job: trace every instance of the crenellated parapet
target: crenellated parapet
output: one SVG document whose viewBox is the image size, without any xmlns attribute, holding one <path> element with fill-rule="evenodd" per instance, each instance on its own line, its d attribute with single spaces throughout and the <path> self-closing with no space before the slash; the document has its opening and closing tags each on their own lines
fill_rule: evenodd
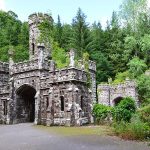
<svg viewBox="0 0 150 150">
<path fill-rule="evenodd" d="M 12 67 L 13 74 L 21 73 L 24 72 L 28 72 L 29 71 L 38 69 L 38 62 L 37 64 L 38 60 L 29 60 L 31 61 L 27 61 L 16 63 L 14 63 Z"/>
<path fill-rule="evenodd" d="M 54 75 L 53 76 L 53 80 L 50 79 L 51 81 L 56 82 L 61 82 L 70 81 L 74 81 L 87 82 L 87 76 L 85 72 L 76 68 L 65 68 L 67 69 L 56 70 Z"/>
<path fill-rule="evenodd" d="M 49 70 L 49 64 L 45 61 L 46 62 L 42 62 L 42 66 L 43 67 L 39 68 L 39 64 L 38 61 L 40 60 L 29 60 L 31 61 L 27 61 L 16 63 L 15 62 L 12 66 L 13 75 L 14 74 L 20 73 L 27 72 L 39 69 Z"/>
<path fill-rule="evenodd" d="M 28 18 L 29 26 L 33 24 L 37 24 L 38 26 L 38 24 L 43 22 L 43 20 L 49 21 L 53 21 L 53 19 L 50 15 L 41 13 L 35 13 L 31 14 Z"/>
</svg>

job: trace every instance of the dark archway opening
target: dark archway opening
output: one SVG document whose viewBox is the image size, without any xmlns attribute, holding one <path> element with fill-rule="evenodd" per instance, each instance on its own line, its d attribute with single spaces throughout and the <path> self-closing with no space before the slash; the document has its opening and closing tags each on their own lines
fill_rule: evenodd
<svg viewBox="0 0 150 150">
<path fill-rule="evenodd" d="M 118 97 L 113 100 L 114 106 L 117 106 L 123 98 L 122 97 Z"/>
<path fill-rule="evenodd" d="M 36 92 L 36 90 L 32 87 L 28 85 L 24 85 L 22 86 L 18 89 L 16 93 L 17 98 L 16 105 L 17 103 L 16 110 L 16 118 L 18 123 L 27 122 L 34 122 L 35 116 L 35 97 L 34 99 Z"/>
</svg>

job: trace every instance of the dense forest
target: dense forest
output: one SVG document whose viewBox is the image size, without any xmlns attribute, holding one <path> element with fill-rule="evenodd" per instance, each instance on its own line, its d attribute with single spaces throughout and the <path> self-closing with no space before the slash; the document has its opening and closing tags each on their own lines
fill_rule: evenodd
<svg viewBox="0 0 150 150">
<path fill-rule="evenodd" d="M 141 96 L 140 99 L 145 100 L 150 98 L 150 79 L 143 74 L 150 66 L 150 11 L 147 5 L 147 0 L 124 0 L 118 12 L 113 11 L 111 19 L 107 21 L 107 26 L 103 29 L 100 22 L 94 22 L 93 24 L 89 24 L 86 20 L 86 14 L 79 8 L 77 11 L 76 15 L 72 20 L 72 24 L 61 24 L 61 18 L 58 14 L 58 19 L 55 23 L 54 21 L 49 25 L 45 26 L 49 29 L 44 31 L 48 32 L 51 39 L 51 43 L 53 51 L 53 55 L 57 62 L 60 65 L 66 62 L 65 57 L 68 51 L 72 48 L 76 49 L 78 56 L 81 57 L 86 51 L 92 60 L 96 61 L 97 67 L 97 83 L 103 82 L 107 82 L 110 77 L 115 83 L 121 82 L 127 77 L 137 79 L 138 84 L 142 89 L 139 88 L 139 92 Z M 28 58 L 28 54 L 29 28 L 27 22 L 21 22 L 15 12 L 9 11 L 8 12 L 0 11 L 0 61 L 8 61 L 8 52 L 9 48 L 14 49 L 15 53 L 14 60 L 17 62 L 22 61 Z"/>
</svg>

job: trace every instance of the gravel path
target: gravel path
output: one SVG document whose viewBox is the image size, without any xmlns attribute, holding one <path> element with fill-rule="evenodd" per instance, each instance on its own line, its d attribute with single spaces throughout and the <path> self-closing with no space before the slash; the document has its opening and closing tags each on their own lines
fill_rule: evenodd
<svg viewBox="0 0 150 150">
<path fill-rule="evenodd" d="M 118 139 L 120 138 L 105 136 L 65 136 L 59 135 L 52 133 L 47 133 L 38 129 L 34 128 L 32 124 L 28 123 L 23 123 L 25 124 L 10 125 L 0 126 L 0 150 L 150 150 L 150 145 L 149 147 L 145 144 L 141 142 L 125 141 Z"/>
</svg>

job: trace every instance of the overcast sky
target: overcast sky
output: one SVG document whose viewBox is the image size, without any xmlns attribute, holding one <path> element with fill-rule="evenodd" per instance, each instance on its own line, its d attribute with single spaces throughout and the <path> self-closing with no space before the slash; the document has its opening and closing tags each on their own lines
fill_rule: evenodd
<svg viewBox="0 0 150 150">
<path fill-rule="evenodd" d="M 29 15 L 35 12 L 42 12 L 46 13 L 47 12 L 51 12 L 53 17 L 56 22 L 57 20 L 57 18 L 58 14 L 59 14 L 63 23 L 70 23 L 72 22 L 72 18 L 76 15 L 77 9 L 80 7 L 82 10 L 87 16 L 87 20 L 89 23 L 93 23 L 95 21 L 100 21 L 103 26 L 105 26 L 106 22 L 106 21 L 110 19 L 113 11 L 115 11 L 119 10 L 119 6 L 121 5 L 122 1 L 123 0 L 0 0 L 0 9 L 7 11 L 10 10 L 14 11 L 22 21 L 27 21 Z"/>
</svg>

